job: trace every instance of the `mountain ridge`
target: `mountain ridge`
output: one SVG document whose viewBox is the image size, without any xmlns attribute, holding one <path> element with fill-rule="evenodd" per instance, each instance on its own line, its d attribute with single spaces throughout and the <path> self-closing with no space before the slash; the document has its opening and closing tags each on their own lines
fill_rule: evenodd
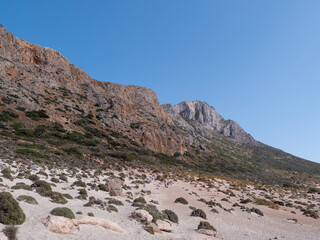
<svg viewBox="0 0 320 240">
<path fill-rule="evenodd" d="M 93 157 L 99 157 L 104 164 L 135 164 L 162 167 L 170 167 L 192 169 L 196 171 L 204 171 L 227 176 L 235 176 L 247 179 L 270 182 L 297 181 L 294 172 L 317 175 L 320 171 L 320 164 L 310 162 L 258 142 L 241 128 L 235 121 L 223 119 L 212 106 L 200 101 L 194 102 L 186 101 L 176 105 L 161 105 L 154 91 L 145 87 L 121 85 L 109 82 L 101 82 L 93 79 L 81 69 L 74 66 L 58 52 L 49 48 L 38 46 L 16 38 L 0 25 L 0 136 L 10 150 L 1 153 L 28 159 L 40 159 L 50 165 L 53 158 L 62 164 L 79 161 L 86 165 Z M 21 147 L 24 141 L 43 146 L 42 149 L 27 151 Z"/>
</svg>

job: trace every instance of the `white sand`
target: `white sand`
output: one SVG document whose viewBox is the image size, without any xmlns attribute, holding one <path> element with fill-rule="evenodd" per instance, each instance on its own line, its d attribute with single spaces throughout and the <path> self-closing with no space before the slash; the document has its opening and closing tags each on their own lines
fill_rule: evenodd
<svg viewBox="0 0 320 240">
<path fill-rule="evenodd" d="M 147 201 L 154 200 L 159 201 L 158 210 L 171 209 L 179 216 L 179 224 L 172 223 L 174 232 L 151 235 L 143 229 L 141 224 L 129 217 L 136 208 L 126 201 L 126 197 L 115 197 L 123 202 L 125 206 L 116 206 L 119 211 L 110 213 L 95 207 L 82 207 L 88 200 L 73 199 L 64 205 L 52 203 L 49 198 L 42 197 L 34 191 L 18 190 L 9 190 L 16 199 L 20 195 L 27 195 L 32 196 L 38 201 L 39 205 L 33 205 L 23 202 L 19 203 L 26 215 L 26 222 L 19 227 L 18 240 L 46 239 L 50 240 L 65 239 L 83 240 L 121 239 L 125 240 L 132 239 L 142 240 L 147 239 L 217 239 L 196 232 L 197 227 L 202 218 L 190 216 L 191 211 L 190 206 L 202 209 L 207 215 L 207 221 L 217 229 L 218 237 L 227 240 L 237 240 L 248 239 L 253 240 L 274 239 L 274 238 L 290 240 L 320 240 L 320 219 L 315 219 L 303 216 L 300 210 L 293 208 L 282 207 L 278 210 L 274 210 L 267 207 L 249 203 L 244 206 L 249 207 L 256 207 L 264 213 L 264 217 L 260 218 L 257 214 L 244 212 L 237 207 L 230 213 L 214 206 L 219 212 L 219 214 L 211 212 L 211 208 L 203 202 L 198 201 L 199 197 L 195 196 L 194 192 L 207 201 L 212 200 L 222 204 L 224 208 L 230 209 L 234 203 L 238 202 L 243 193 L 233 190 L 237 197 L 230 197 L 216 189 L 225 190 L 230 187 L 223 179 L 214 183 L 216 188 L 212 188 L 208 191 L 199 184 L 195 185 L 188 182 L 178 181 L 168 188 L 159 185 L 159 181 L 154 181 L 144 187 L 141 184 L 139 189 L 131 188 L 135 199 L 141 190 L 150 190 L 152 194 L 144 196 Z M 80 225 L 80 230 L 75 229 L 74 234 L 64 235 L 58 234 L 48 231 L 40 221 L 41 218 L 47 217 L 52 209 L 61 206 L 69 207 L 74 213 L 81 211 L 85 216 L 89 212 L 93 212 L 94 216 L 110 220 L 118 224 L 125 229 L 131 229 L 131 233 L 118 233 L 98 226 Z M 71 185 L 76 179 L 69 178 L 69 183 L 58 183 L 52 190 L 64 193 L 68 193 L 74 197 L 78 195 L 76 189 L 66 190 L 61 189 Z M 87 186 L 88 195 L 103 200 L 109 196 L 107 192 L 90 190 Z M 32 181 L 25 179 L 16 179 L 12 182 L 4 178 L 2 183 L 10 187 L 19 181 L 31 185 Z M 184 197 L 190 204 L 186 205 L 173 202 L 179 197 Z M 259 196 L 260 190 L 250 190 L 249 194 Z M 296 218 L 299 223 L 290 223 L 285 220 L 289 218 Z M 318 204 L 320 203 L 318 195 L 312 202 Z M 102 182 L 108 176 L 102 176 L 98 179 Z M 43 180 L 50 182 L 51 176 L 47 179 L 40 175 Z M 221 201 L 221 198 L 229 198 L 230 202 Z M 93 182 L 93 179 L 87 179 L 86 182 Z M 127 186 L 131 182 L 126 178 Z M 290 213 L 293 209 L 297 214 Z M 82 216 L 75 214 L 77 219 Z M 36 169 L 33 173 L 39 172 Z M 1 228 L 5 227 L 0 224 Z"/>
</svg>

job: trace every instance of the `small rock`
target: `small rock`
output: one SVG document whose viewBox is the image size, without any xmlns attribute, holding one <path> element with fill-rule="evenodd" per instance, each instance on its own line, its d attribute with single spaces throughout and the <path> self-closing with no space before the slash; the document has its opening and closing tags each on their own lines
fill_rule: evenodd
<svg viewBox="0 0 320 240">
<path fill-rule="evenodd" d="M 121 195 L 122 191 L 122 187 L 123 183 L 122 180 L 121 180 L 117 178 L 111 178 L 113 179 L 109 179 L 106 184 L 111 196 L 117 196 Z"/>
<path fill-rule="evenodd" d="M 198 233 L 207 235 L 212 236 L 216 236 L 217 232 L 213 230 L 205 229 L 198 229 L 197 231 Z"/>
<path fill-rule="evenodd" d="M 139 209 L 141 210 L 135 210 L 131 215 L 131 217 L 135 219 L 140 222 L 150 224 L 153 218 L 146 210 Z"/>
<path fill-rule="evenodd" d="M 162 233 L 158 226 L 154 223 L 150 223 L 149 227 L 151 227 L 152 228 L 154 233 L 157 233 L 162 234 Z"/>
<path fill-rule="evenodd" d="M 2 232 L 0 232 L 0 240 L 8 240 L 8 237 Z"/>
<path fill-rule="evenodd" d="M 157 220 L 157 225 L 160 230 L 167 232 L 172 232 L 172 227 L 170 223 L 166 221 L 161 220 Z"/>
</svg>

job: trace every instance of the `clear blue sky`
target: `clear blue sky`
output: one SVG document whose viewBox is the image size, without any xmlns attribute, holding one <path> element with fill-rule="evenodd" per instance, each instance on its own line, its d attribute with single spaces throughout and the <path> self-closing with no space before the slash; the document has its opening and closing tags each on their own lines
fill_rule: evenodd
<svg viewBox="0 0 320 240">
<path fill-rule="evenodd" d="M 0 22 L 13 34 L 30 42 L 53 48 L 59 51 L 75 65 L 82 68 L 94 78 L 101 81 L 109 81 L 123 84 L 145 86 L 155 90 L 161 103 L 178 103 L 184 100 L 203 100 L 215 107 L 223 117 L 237 121 L 242 127 L 260 141 L 307 159 L 320 162 L 320 1 L 268 0 L 235 1 L 205 0 L 198 1 L 178 0 L 145 1 L 131 0 L 98 1 L 76 0 L 34 1 L 17 0 L 0 2 Z"/>
</svg>

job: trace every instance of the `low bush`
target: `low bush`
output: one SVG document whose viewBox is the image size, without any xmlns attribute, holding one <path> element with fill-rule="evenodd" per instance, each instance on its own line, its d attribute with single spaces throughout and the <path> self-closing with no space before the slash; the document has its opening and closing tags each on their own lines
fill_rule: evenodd
<svg viewBox="0 0 320 240">
<path fill-rule="evenodd" d="M 9 192 L 1 192 L 0 195 L 0 223 L 7 225 L 18 225 L 22 224 L 25 220 L 26 219 L 25 215 L 23 211 L 20 207 L 19 204 L 12 196 Z"/>
<path fill-rule="evenodd" d="M 51 181 L 55 183 L 59 183 L 60 182 L 58 178 L 53 177 L 52 176 Z"/>
<path fill-rule="evenodd" d="M 3 175 L 3 177 L 8 179 L 12 181 L 13 181 L 14 178 L 13 177 L 11 174 L 11 172 L 9 168 L 4 168 L 1 172 Z"/>
<path fill-rule="evenodd" d="M 179 221 L 178 217 L 175 212 L 174 212 L 171 210 L 166 209 L 166 210 L 163 211 L 168 217 L 169 220 L 174 223 L 178 223 Z"/>
<path fill-rule="evenodd" d="M 113 205 L 108 205 L 107 207 L 107 211 L 110 212 L 118 212 L 118 209 Z"/>
<path fill-rule="evenodd" d="M 146 200 L 142 197 L 141 197 L 134 199 L 134 201 L 132 202 L 137 203 L 146 204 Z"/>
<path fill-rule="evenodd" d="M 19 201 L 21 201 L 26 202 L 30 204 L 37 205 L 38 203 L 34 197 L 25 195 L 21 195 L 16 199 Z"/>
<path fill-rule="evenodd" d="M 98 186 L 99 190 L 103 191 L 107 191 L 107 186 L 104 184 L 99 184 Z"/>
<path fill-rule="evenodd" d="M 119 206 L 123 206 L 124 204 L 119 200 L 112 198 L 108 200 L 108 203 L 111 204 Z"/>
<path fill-rule="evenodd" d="M 203 210 L 199 209 L 196 209 L 191 212 L 191 216 L 200 217 L 204 219 L 206 219 L 206 214 Z"/>
<path fill-rule="evenodd" d="M 76 186 L 85 188 L 86 187 L 86 183 L 85 183 L 80 180 L 75 181 L 72 185 L 72 186 Z"/>
<path fill-rule="evenodd" d="M 3 229 L 3 232 L 8 239 L 9 240 L 18 240 L 16 234 L 17 236 L 18 228 L 16 226 L 8 225 Z"/>
<path fill-rule="evenodd" d="M 259 205 L 264 205 L 269 207 L 270 208 L 277 210 L 279 209 L 279 206 L 276 204 L 268 200 L 264 199 L 255 199 L 254 203 L 258 204 Z"/>
<path fill-rule="evenodd" d="M 31 186 L 31 187 L 36 189 L 36 192 L 40 194 L 41 196 L 50 197 L 52 192 L 52 189 L 50 184 L 42 180 L 36 180 Z"/>
<path fill-rule="evenodd" d="M 11 189 L 15 189 L 16 190 L 21 189 L 25 190 L 32 191 L 32 187 L 22 182 L 18 182 L 20 183 L 16 183 L 16 185 L 12 186 Z"/>
<path fill-rule="evenodd" d="M 71 209 L 70 209 L 66 207 L 56 207 L 58 208 L 54 208 L 50 213 L 55 216 L 61 216 L 72 219 L 75 219 L 75 216 Z"/>
<path fill-rule="evenodd" d="M 39 180 L 39 177 L 36 175 L 30 175 L 29 178 L 29 180 L 34 181 Z"/>
<path fill-rule="evenodd" d="M 63 196 L 64 197 L 68 199 L 73 199 L 73 197 L 69 194 L 62 194 Z"/>
<path fill-rule="evenodd" d="M 50 196 L 51 200 L 51 202 L 59 204 L 66 204 L 68 201 L 64 198 L 63 194 L 62 194 L 58 192 L 51 192 Z"/>
<path fill-rule="evenodd" d="M 216 229 L 212 226 L 211 225 L 209 222 L 205 221 L 201 221 L 199 225 L 198 224 L 198 229 L 204 229 L 216 231 Z"/>
<path fill-rule="evenodd" d="M 179 203 L 187 205 L 188 203 L 188 201 L 182 197 L 180 197 L 176 199 L 174 203 Z"/>
</svg>

